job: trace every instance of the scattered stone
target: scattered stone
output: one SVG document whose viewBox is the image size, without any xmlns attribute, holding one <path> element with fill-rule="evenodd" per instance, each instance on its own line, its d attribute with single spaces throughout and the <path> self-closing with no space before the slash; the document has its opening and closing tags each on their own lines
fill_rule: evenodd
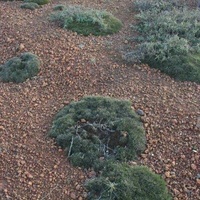
<svg viewBox="0 0 200 200">
<path fill-rule="evenodd" d="M 137 109 L 136 112 L 138 115 L 143 116 L 145 115 L 144 111 L 140 109 Z"/>
<path fill-rule="evenodd" d="M 178 123 L 177 119 L 172 119 L 172 123 L 177 124 Z"/>
<path fill-rule="evenodd" d="M 146 158 L 147 156 L 147 154 L 141 154 L 142 159 L 143 158 Z"/>
<path fill-rule="evenodd" d="M 42 177 L 43 179 L 44 175 L 43 172 L 41 175 L 40 173 L 40 177 Z"/>
<path fill-rule="evenodd" d="M 170 171 L 166 171 L 165 174 L 166 177 L 169 178 L 171 177 L 171 175 Z"/>
<path fill-rule="evenodd" d="M 12 39 L 8 38 L 7 37 L 7 41 L 8 43 L 12 42 Z"/>
<path fill-rule="evenodd" d="M 70 196 L 72 199 L 76 199 L 76 195 L 73 191 L 72 193 L 71 191 Z"/>
<path fill-rule="evenodd" d="M 76 187 L 76 190 L 80 190 L 81 186 L 81 185 L 78 184 Z"/>
<path fill-rule="evenodd" d="M 4 188 L 4 185 L 2 181 L 0 179 L 0 192 L 2 192 Z"/>
<path fill-rule="evenodd" d="M 182 154 L 181 157 L 183 159 L 187 158 L 186 157 L 186 156 Z"/>
<path fill-rule="evenodd" d="M 199 152 L 195 149 L 193 149 L 191 150 L 195 153 Z"/>
<path fill-rule="evenodd" d="M 170 174 L 172 178 L 173 176 L 173 178 L 177 176 L 176 175 L 175 172 L 171 172 Z"/>
<path fill-rule="evenodd" d="M 79 46 L 78 44 L 79 48 L 83 49 L 85 46 L 84 44 L 79 44 Z"/>
<path fill-rule="evenodd" d="M 24 44 L 21 43 L 17 49 L 19 51 L 21 51 L 25 49 L 25 48 Z"/>
<path fill-rule="evenodd" d="M 84 123 L 88 122 L 84 119 L 79 120 L 82 122 L 80 123 Z"/>
<path fill-rule="evenodd" d="M 197 128 L 200 128 L 200 115 L 197 119 L 197 125 L 196 123 Z"/>
<path fill-rule="evenodd" d="M 175 195 L 179 195 L 181 193 L 176 189 L 174 188 L 173 190 Z"/>
<path fill-rule="evenodd" d="M 132 166 L 136 166 L 138 164 L 136 162 L 132 161 L 131 161 L 128 163 Z"/>
<path fill-rule="evenodd" d="M 196 170 L 197 168 L 198 167 L 194 164 L 191 164 L 191 166 L 192 170 Z"/>
<path fill-rule="evenodd" d="M 30 179 L 34 178 L 33 177 L 29 172 L 25 172 L 25 175 Z"/>
<path fill-rule="evenodd" d="M 54 165 L 54 169 L 57 169 L 58 167 L 58 165 Z"/>
<path fill-rule="evenodd" d="M 32 186 L 33 183 L 30 181 L 28 183 L 29 186 Z"/>
<path fill-rule="evenodd" d="M 6 130 L 4 128 L 4 126 L 0 125 L 0 131 Z"/>
<path fill-rule="evenodd" d="M 47 82 L 43 82 L 42 87 L 44 87 L 48 86 L 48 83 Z"/>
<path fill-rule="evenodd" d="M 175 166 L 176 164 L 176 162 L 174 161 L 172 161 L 172 166 Z"/>
<path fill-rule="evenodd" d="M 96 176 L 96 172 L 92 170 L 92 171 L 89 172 L 88 175 L 89 178 L 94 178 Z"/>
<path fill-rule="evenodd" d="M 84 192 L 82 196 L 85 198 L 87 197 L 87 192 Z"/>
</svg>

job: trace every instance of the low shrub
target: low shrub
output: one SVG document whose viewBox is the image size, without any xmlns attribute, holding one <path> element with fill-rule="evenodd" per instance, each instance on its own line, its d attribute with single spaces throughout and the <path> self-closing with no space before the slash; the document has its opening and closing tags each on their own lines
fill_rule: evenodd
<svg viewBox="0 0 200 200">
<path fill-rule="evenodd" d="M 29 2 L 21 4 L 21 6 L 20 7 L 24 9 L 27 9 L 34 10 L 40 7 L 37 3 Z"/>
<path fill-rule="evenodd" d="M 175 8 L 172 2 L 153 0 L 147 2 L 143 0 L 136 2 L 136 7 L 140 13 L 136 16 L 138 20 L 137 24 L 133 26 L 133 30 L 139 34 L 132 39 L 138 43 L 137 47 L 132 51 L 128 52 L 125 57 L 128 61 L 135 62 L 143 62 L 148 64 L 152 67 L 157 68 L 178 80 L 183 80 L 194 81 L 198 83 L 200 82 L 200 65 L 199 61 L 200 51 L 200 10 L 190 10 L 185 7 L 178 6 L 177 2 Z M 195 60 L 191 61 L 193 57 Z"/>
<path fill-rule="evenodd" d="M 35 55 L 31 53 L 27 52 L 22 54 L 18 57 L 16 57 L 12 58 L 5 63 L 5 64 L 0 66 L 0 80 L 2 80 L 4 82 L 13 82 L 17 83 L 24 82 L 25 80 L 34 76 L 39 72 L 40 61 L 38 57 Z"/>
<path fill-rule="evenodd" d="M 81 6 L 68 6 L 63 9 L 63 10 L 56 12 L 52 14 L 50 19 L 55 22 L 59 24 L 62 28 L 68 29 L 78 33 L 78 34 L 82 34 L 86 36 L 90 34 L 97 35 L 103 35 L 112 34 L 117 32 L 121 29 L 122 25 L 122 23 L 116 18 L 111 14 L 105 11 L 101 11 L 92 9 L 88 9 Z"/>
<path fill-rule="evenodd" d="M 141 12 L 150 11 L 155 11 L 159 12 L 168 10 L 168 11 L 172 10 L 176 7 L 177 8 L 182 8 L 186 6 L 184 2 L 181 0 L 172 0 L 168 1 L 164 0 L 160 1 L 161 0 L 147 0 L 149 1 L 143 0 L 135 0 L 134 3 L 134 10 L 137 11 L 143 11 Z"/>
<path fill-rule="evenodd" d="M 31 3 L 29 2 L 35 3 L 39 5 L 42 5 L 50 3 L 50 0 L 24 0 L 24 2 L 29 3 L 27 2 Z"/>
<path fill-rule="evenodd" d="M 101 200 L 162 200 L 170 200 L 172 199 L 170 195 L 167 190 L 166 184 L 162 178 L 149 170 L 147 167 L 141 166 L 135 166 L 133 167 L 126 164 L 115 163 L 111 164 L 105 166 L 102 172 L 101 176 L 91 179 L 86 182 L 86 187 L 88 190 L 88 199 L 91 200 L 97 199 Z"/>
<path fill-rule="evenodd" d="M 105 161 L 109 160 L 113 160 L 125 161 L 135 159 L 145 148 L 145 142 L 146 144 L 144 129 L 137 114 L 132 110 L 130 102 L 118 100 L 106 97 L 96 96 L 91 96 L 85 97 L 80 101 L 71 103 L 60 111 L 56 116 L 48 136 L 55 138 L 58 145 L 65 149 L 67 156 L 74 166 L 80 166 L 84 168 L 94 168 L 98 171 L 103 166 Z"/>
</svg>

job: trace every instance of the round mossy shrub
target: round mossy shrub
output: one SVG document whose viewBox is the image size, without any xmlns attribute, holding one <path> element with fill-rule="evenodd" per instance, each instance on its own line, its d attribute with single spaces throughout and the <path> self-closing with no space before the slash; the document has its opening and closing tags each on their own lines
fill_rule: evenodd
<svg viewBox="0 0 200 200">
<path fill-rule="evenodd" d="M 39 70 L 40 62 L 39 58 L 35 55 L 31 53 L 27 52 L 22 54 L 18 57 L 14 57 L 9 60 L 3 65 L 0 66 L 0 80 L 2 80 L 4 82 L 13 82 L 18 83 L 23 82 L 27 79 L 32 77 L 38 74 Z"/>
<path fill-rule="evenodd" d="M 63 28 L 71 30 L 78 33 L 86 36 L 90 34 L 97 35 L 103 35 L 112 34 L 117 32 L 121 29 L 122 25 L 121 21 L 108 12 L 104 11 L 97 10 L 85 8 L 81 6 L 67 6 L 69 7 L 65 7 L 60 11 L 54 12 L 51 17 L 51 20 L 56 22 Z"/>
<path fill-rule="evenodd" d="M 37 4 L 40 5 L 48 4 L 50 1 L 51 0 L 24 0 L 24 2 L 32 2 Z"/>
<path fill-rule="evenodd" d="M 93 179 L 88 180 L 86 183 L 86 187 L 88 191 L 88 199 L 91 200 L 97 199 L 108 200 L 171 200 L 172 198 L 167 189 L 165 181 L 158 175 L 150 171 L 147 167 L 143 166 L 130 166 L 126 164 L 115 163 L 113 164 L 105 165 L 103 172 L 100 176 Z"/>
<path fill-rule="evenodd" d="M 37 3 L 31 2 L 27 2 L 22 4 L 21 5 L 20 7 L 24 9 L 27 9 L 34 10 L 40 7 Z"/>
<path fill-rule="evenodd" d="M 107 97 L 95 96 L 91 96 L 85 97 L 80 101 L 71 103 L 62 109 L 56 116 L 48 136 L 55 138 L 58 145 L 65 149 L 66 153 L 73 165 L 88 168 L 92 167 L 97 168 L 104 163 L 105 160 L 114 160 L 125 161 L 135 159 L 145 148 L 146 141 L 143 126 L 137 114 L 132 110 L 130 102 L 115 99 Z"/>
</svg>

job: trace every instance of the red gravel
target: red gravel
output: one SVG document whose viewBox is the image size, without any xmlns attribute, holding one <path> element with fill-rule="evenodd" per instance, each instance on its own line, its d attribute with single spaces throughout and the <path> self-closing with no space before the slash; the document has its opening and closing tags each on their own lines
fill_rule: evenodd
<svg viewBox="0 0 200 200">
<path fill-rule="evenodd" d="M 71 101 L 80 99 L 82 96 L 91 94 L 105 95 L 130 100 L 135 109 L 142 109 L 146 114 L 142 118 L 146 130 L 148 143 L 146 151 L 136 163 L 148 165 L 153 171 L 162 175 L 167 182 L 169 189 L 173 194 L 175 200 L 200 200 L 200 179 L 196 178 L 200 175 L 200 91 L 200 85 L 188 82 L 177 82 L 156 70 L 144 65 L 125 65 L 118 56 L 122 46 L 128 43 L 126 36 L 130 34 L 129 24 L 134 21 L 134 14 L 131 10 L 131 1 L 127 0 L 117 1 L 94 1 L 84 0 L 80 2 L 69 0 L 67 4 L 81 4 L 97 8 L 106 8 L 121 19 L 125 27 L 116 35 L 104 37 L 84 37 L 59 28 L 55 24 L 48 22 L 48 17 L 52 10 L 53 6 L 66 1 L 62 0 L 55 0 L 50 4 L 46 5 L 39 9 L 34 11 L 20 9 L 21 2 L 6 2 L 0 1 L 0 65 L 8 59 L 25 51 L 29 51 L 38 55 L 42 59 L 41 73 L 36 77 L 21 84 L 5 83 L 0 83 L 0 199 L 30 200 L 48 200 L 85 199 L 86 194 L 83 188 L 83 184 L 87 176 L 85 172 L 71 166 L 68 162 L 62 150 L 55 146 L 54 142 L 47 137 L 54 116 L 58 110 Z"/>
</svg>

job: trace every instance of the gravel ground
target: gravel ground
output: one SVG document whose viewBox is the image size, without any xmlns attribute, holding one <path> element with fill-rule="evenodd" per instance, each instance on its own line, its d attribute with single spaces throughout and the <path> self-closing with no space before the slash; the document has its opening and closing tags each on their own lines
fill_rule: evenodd
<svg viewBox="0 0 200 200">
<path fill-rule="evenodd" d="M 124 45 L 131 45 L 127 39 L 130 34 L 129 24 L 134 22 L 134 13 L 130 11 L 132 4 L 130 0 L 113 1 L 105 0 L 88 1 L 90 0 L 76 1 L 68 0 L 67 4 L 82 4 L 90 7 L 107 9 L 123 21 L 124 27 L 119 33 L 112 36 L 100 37 L 84 37 L 72 32 L 61 29 L 47 20 L 55 4 L 66 3 L 64 0 L 55 0 L 35 11 L 20 9 L 21 2 L 8 2 L 0 1 L 0 64 L 3 64 L 6 60 L 23 52 L 29 51 L 38 55 L 42 61 L 41 71 L 37 77 L 20 84 L 6 83 L 0 83 L 0 199 L 27 200 L 48 200 L 85 199 L 86 195 L 83 185 L 87 178 L 93 176 L 93 172 L 86 172 L 71 166 L 64 155 L 63 151 L 57 147 L 53 141 L 47 137 L 54 116 L 58 110 L 73 100 L 77 100 L 86 95 L 103 95 L 130 100 L 134 108 L 143 110 L 145 114 L 142 118 L 147 135 L 147 148 L 137 162 L 148 166 L 166 180 L 168 187 L 174 196 L 174 200 L 200 200 L 200 194 L 200 94 L 200 85 L 188 82 L 177 82 L 156 70 L 144 65 L 126 65 L 118 55 Z"/>
</svg>

